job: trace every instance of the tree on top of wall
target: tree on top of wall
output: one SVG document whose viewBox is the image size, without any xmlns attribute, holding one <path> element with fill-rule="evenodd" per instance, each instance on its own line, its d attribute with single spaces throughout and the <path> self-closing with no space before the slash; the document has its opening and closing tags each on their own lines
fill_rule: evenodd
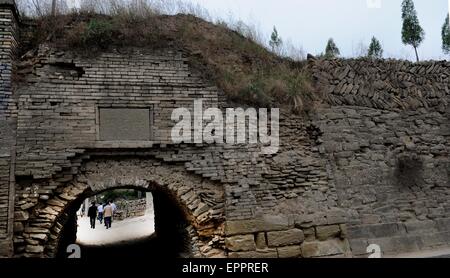
<svg viewBox="0 0 450 278">
<path fill-rule="evenodd" d="M 450 28 L 449 19 L 449 15 L 447 15 L 444 25 L 442 27 L 442 48 L 445 54 L 450 54 Z"/>
<path fill-rule="evenodd" d="M 414 4 L 412 0 L 403 0 L 402 5 L 402 17 L 403 21 L 402 34 L 402 42 L 406 45 L 410 45 L 414 48 L 416 56 L 417 61 L 419 61 L 419 58 L 417 49 L 423 41 L 425 37 L 425 33 L 423 29 L 420 25 L 416 10 L 415 9 Z"/>
<path fill-rule="evenodd" d="M 367 56 L 371 58 L 376 58 L 381 59 L 383 55 L 383 50 L 380 41 L 374 37 L 372 37 L 371 43 L 369 47 Z"/>
<path fill-rule="evenodd" d="M 325 57 L 328 58 L 334 58 L 339 56 L 340 55 L 340 51 L 336 44 L 335 43 L 333 39 L 334 38 L 330 38 L 327 43 L 327 45 L 325 51 Z"/>
</svg>

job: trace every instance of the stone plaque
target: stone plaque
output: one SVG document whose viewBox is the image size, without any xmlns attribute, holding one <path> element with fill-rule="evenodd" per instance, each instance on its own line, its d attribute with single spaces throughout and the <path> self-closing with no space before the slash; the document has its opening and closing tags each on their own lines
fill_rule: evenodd
<svg viewBox="0 0 450 278">
<path fill-rule="evenodd" d="M 119 108 L 99 108 L 99 126 L 100 140 L 105 141 L 146 141 L 150 140 L 150 109 L 141 109 Z"/>
</svg>

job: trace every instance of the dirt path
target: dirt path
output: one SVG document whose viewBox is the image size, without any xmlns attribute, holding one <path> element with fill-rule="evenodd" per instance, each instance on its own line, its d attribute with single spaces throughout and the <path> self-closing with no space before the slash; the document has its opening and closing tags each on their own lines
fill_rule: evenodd
<svg viewBox="0 0 450 278">
<path fill-rule="evenodd" d="M 144 238 L 154 233 L 154 216 L 151 214 L 145 216 L 128 219 L 121 221 L 113 221 L 111 229 L 106 229 L 106 227 L 97 220 L 95 229 L 90 228 L 89 218 L 85 217 L 79 218 L 78 222 L 77 239 L 77 243 L 88 246 L 89 245 L 103 245 Z"/>
</svg>

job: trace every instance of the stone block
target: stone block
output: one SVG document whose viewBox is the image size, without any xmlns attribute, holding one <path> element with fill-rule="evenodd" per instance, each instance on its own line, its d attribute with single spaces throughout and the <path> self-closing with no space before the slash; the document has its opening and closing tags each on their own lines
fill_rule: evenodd
<svg viewBox="0 0 450 278">
<path fill-rule="evenodd" d="M 284 230 L 289 227 L 289 222 L 287 217 L 279 216 L 272 216 L 268 217 L 265 217 L 261 219 L 247 220 L 235 220 L 226 222 L 226 227 L 225 231 L 226 235 L 232 235 L 253 233 L 265 231 L 269 231 Z"/>
<path fill-rule="evenodd" d="M 277 248 L 279 258 L 296 258 L 301 257 L 301 249 L 300 245 L 292 245 L 294 246 L 289 246 L 281 247 Z"/>
<path fill-rule="evenodd" d="M 40 240 L 44 241 L 47 240 L 48 236 L 45 234 L 31 234 L 31 236 L 30 234 L 31 238 Z"/>
<path fill-rule="evenodd" d="M 39 245 L 27 245 L 25 249 L 25 252 L 30 253 L 42 253 L 44 251 L 44 247 Z"/>
<path fill-rule="evenodd" d="M 381 217 L 377 215 L 370 214 L 366 214 L 361 216 L 361 223 L 364 224 L 376 224 L 381 222 Z"/>
<path fill-rule="evenodd" d="M 14 217 L 15 221 L 25 221 L 29 219 L 29 213 L 25 211 L 15 211 L 14 213 Z"/>
<path fill-rule="evenodd" d="M 327 226 L 320 226 L 316 227 L 316 235 L 317 239 L 321 240 L 325 240 L 331 238 L 337 237 L 339 236 L 341 231 L 339 225 L 331 225 Z"/>
<path fill-rule="evenodd" d="M 312 226 L 311 228 L 307 228 L 303 229 L 304 234 L 305 238 L 305 241 L 314 241 L 316 239 L 315 234 L 315 230 Z"/>
<path fill-rule="evenodd" d="M 301 245 L 301 249 L 303 257 L 319 257 L 339 255 L 348 253 L 349 249 L 348 244 L 346 240 L 339 240 L 335 239 L 333 240 L 323 241 L 309 242 L 305 242 Z"/>
<path fill-rule="evenodd" d="M 278 258 L 278 253 L 276 249 L 267 249 L 263 250 L 252 251 L 242 252 L 230 252 L 228 257 L 233 259 L 234 258 Z"/>
<path fill-rule="evenodd" d="M 249 234 L 251 235 L 240 235 L 229 237 L 225 239 L 225 245 L 228 250 L 235 251 L 252 251 L 256 249 L 255 239 L 253 234 Z"/>
<path fill-rule="evenodd" d="M 436 232 L 437 230 L 435 222 L 431 220 L 427 220 L 423 221 L 419 221 L 409 222 L 404 223 L 404 225 L 408 234 L 421 234 L 425 233 Z"/>
<path fill-rule="evenodd" d="M 261 232 L 256 235 L 256 245 L 257 249 L 263 249 L 267 248 L 267 245 L 265 233 Z"/>
<path fill-rule="evenodd" d="M 298 244 L 304 241 L 304 235 L 302 230 L 293 228 L 295 229 L 288 230 L 286 231 L 268 232 L 267 235 L 268 246 L 270 247 L 274 247 L 290 245 Z"/>
<path fill-rule="evenodd" d="M 38 233 L 36 234 L 40 233 L 47 234 L 49 233 L 49 230 L 44 228 L 32 227 L 26 227 L 25 229 L 25 233 Z"/>
</svg>

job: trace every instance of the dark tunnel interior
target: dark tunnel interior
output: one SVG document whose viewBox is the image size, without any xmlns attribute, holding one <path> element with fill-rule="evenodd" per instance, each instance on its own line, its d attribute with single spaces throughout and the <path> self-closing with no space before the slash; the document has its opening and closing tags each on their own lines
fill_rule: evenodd
<svg viewBox="0 0 450 278">
<path fill-rule="evenodd" d="M 176 198 L 169 193 L 161 190 L 152 190 L 154 211 L 154 218 L 155 232 L 151 235 L 147 237 L 134 240 L 120 241 L 112 244 L 96 245 L 85 245 L 79 244 L 81 250 L 80 259 L 111 258 L 123 257 L 130 258 L 143 258 L 154 257 L 177 258 L 190 256 L 190 237 L 187 230 L 188 223 L 185 213 Z M 56 258 L 67 258 L 70 254 L 66 248 L 71 244 L 76 243 L 77 237 L 77 211 L 86 197 L 93 196 L 88 194 L 80 197 L 71 203 L 64 215 L 65 219 L 59 220 L 65 223 L 60 233 L 58 248 L 56 254 Z"/>
</svg>

